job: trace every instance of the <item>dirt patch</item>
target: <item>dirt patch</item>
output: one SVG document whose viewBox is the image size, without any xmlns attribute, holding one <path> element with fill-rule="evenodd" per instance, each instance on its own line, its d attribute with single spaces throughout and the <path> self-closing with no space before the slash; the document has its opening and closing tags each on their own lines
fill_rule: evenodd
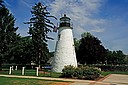
<svg viewBox="0 0 128 85">
<path fill-rule="evenodd" d="M 51 84 L 49 85 L 68 85 L 74 82 L 54 82 Z"/>
<path fill-rule="evenodd" d="M 39 81 L 38 84 L 41 85 L 49 85 L 53 82 L 51 81 Z M 37 82 L 36 83 L 37 85 Z"/>
<path fill-rule="evenodd" d="M 51 74 L 49 72 L 39 71 L 40 74 Z"/>
</svg>

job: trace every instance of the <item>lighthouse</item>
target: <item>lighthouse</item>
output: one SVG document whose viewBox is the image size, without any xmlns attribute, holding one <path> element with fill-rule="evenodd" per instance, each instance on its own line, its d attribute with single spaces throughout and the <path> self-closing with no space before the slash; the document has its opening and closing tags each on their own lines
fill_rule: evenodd
<svg viewBox="0 0 128 85">
<path fill-rule="evenodd" d="M 55 72 L 62 72 L 62 68 L 63 70 L 64 66 L 71 65 L 77 67 L 77 63 L 75 50 L 74 45 L 73 35 L 72 31 L 73 27 L 71 25 L 70 21 L 71 19 L 64 14 L 64 16 L 60 18 L 60 21 L 58 29 L 58 39 L 56 43 L 55 53 L 54 56 L 53 60 L 52 65 L 53 68 L 51 69 Z"/>
</svg>

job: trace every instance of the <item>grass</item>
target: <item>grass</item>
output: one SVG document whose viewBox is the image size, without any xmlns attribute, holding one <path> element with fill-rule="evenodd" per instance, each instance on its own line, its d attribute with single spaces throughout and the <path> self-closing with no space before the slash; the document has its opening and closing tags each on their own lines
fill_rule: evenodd
<svg viewBox="0 0 128 85">
<path fill-rule="evenodd" d="M 60 73 L 53 72 L 47 71 L 48 72 L 40 71 L 39 71 L 39 76 L 42 77 L 47 77 L 60 78 L 58 77 L 62 74 Z M 36 70 L 32 69 L 26 69 L 25 72 L 25 76 L 36 76 Z M 15 69 L 13 72 L 12 70 L 12 75 L 21 75 L 22 74 L 21 70 L 17 70 L 17 72 Z M 2 70 L 4 71 L 0 71 L 0 74 L 3 74 L 8 75 L 9 74 L 9 70 Z"/>
<path fill-rule="evenodd" d="M 46 77 L 59 78 L 59 76 L 62 74 L 60 73 L 53 72 L 47 71 L 48 72 L 41 71 L 39 73 L 39 77 Z M 112 71 L 102 71 L 101 75 L 104 76 L 111 74 L 124 74 L 128 75 L 128 72 Z M 30 70 L 26 69 L 25 72 L 25 76 L 36 76 L 36 70 L 32 69 L 28 69 Z M 18 71 L 13 70 L 15 71 L 12 71 L 12 75 L 21 75 L 21 70 L 16 70 Z M 4 71 L 0 71 L 0 74 L 3 74 L 8 75 L 9 73 L 9 68 L 7 71 L 7 69 Z M 0 83 L 0 85 L 1 85 L 1 84 Z"/>
<path fill-rule="evenodd" d="M 61 81 L 59 80 L 57 81 L 58 80 L 53 81 L 47 80 L 38 79 L 34 79 L 20 78 L 12 78 L 4 77 L 0 77 L 0 85 L 64 85 L 62 84 L 67 85 L 69 85 L 67 84 L 72 82 Z M 39 71 L 39 77 L 50 77 L 57 78 L 62 74 L 60 73 L 52 72 L 46 71 L 48 72 Z M 36 70 L 32 69 L 25 69 L 25 76 L 36 76 Z M 14 70 L 12 71 L 12 75 L 21 75 L 21 73 L 22 75 L 21 70 L 16 70 L 18 71 Z M 9 73 L 9 69 L 4 70 L 6 69 L 2 70 L 4 71 L 0 71 L 0 74 L 8 75 Z"/>
<path fill-rule="evenodd" d="M 106 76 L 110 74 L 123 74 L 128 75 L 128 72 L 115 71 L 102 71 L 101 75 Z"/>
<path fill-rule="evenodd" d="M 56 83 L 60 82 L 64 82 L 62 81 L 51 81 L 47 80 L 35 79 L 21 78 L 12 78 L 4 77 L 0 77 L 0 85 L 53 85 L 51 84 L 58 82 Z M 69 83 L 70 83 L 70 82 L 69 81 Z"/>
</svg>

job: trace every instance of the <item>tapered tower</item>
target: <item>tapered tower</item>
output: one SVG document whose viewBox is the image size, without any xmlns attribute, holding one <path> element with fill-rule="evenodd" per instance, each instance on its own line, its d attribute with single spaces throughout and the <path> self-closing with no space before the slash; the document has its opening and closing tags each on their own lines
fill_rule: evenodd
<svg viewBox="0 0 128 85">
<path fill-rule="evenodd" d="M 60 23 L 58 29 L 58 42 L 57 40 L 56 45 L 55 52 L 52 65 L 53 68 L 51 69 L 55 72 L 62 72 L 62 69 L 65 67 L 63 66 L 71 65 L 77 67 L 77 63 L 75 50 L 74 46 L 73 35 L 72 31 L 73 27 L 71 25 L 70 21 L 71 19 L 64 14 L 64 16 L 60 18 Z"/>
</svg>

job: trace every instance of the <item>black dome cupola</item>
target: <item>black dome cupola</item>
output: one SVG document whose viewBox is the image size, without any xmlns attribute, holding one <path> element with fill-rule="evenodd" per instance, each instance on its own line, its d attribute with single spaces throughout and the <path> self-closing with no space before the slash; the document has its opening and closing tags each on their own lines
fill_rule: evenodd
<svg viewBox="0 0 128 85">
<path fill-rule="evenodd" d="M 64 14 L 64 16 L 60 18 L 60 23 L 59 27 L 70 27 L 70 21 L 71 19 L 70 18 L 65 15 L 67 14 Z"/>
</svg>

